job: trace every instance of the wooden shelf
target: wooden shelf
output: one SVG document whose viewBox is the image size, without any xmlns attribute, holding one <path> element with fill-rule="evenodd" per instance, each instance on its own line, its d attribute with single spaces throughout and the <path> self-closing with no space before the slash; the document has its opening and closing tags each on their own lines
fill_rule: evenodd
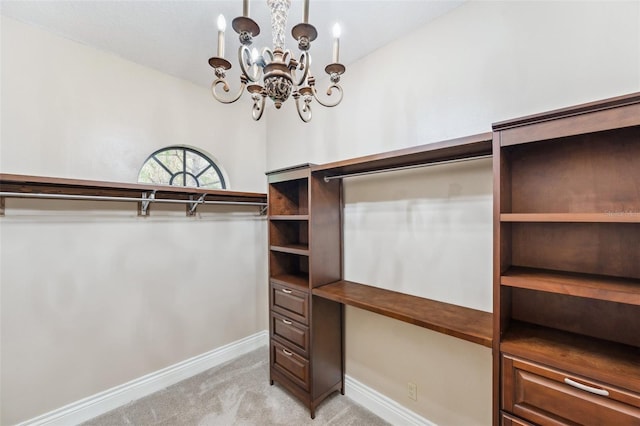
<svg viewBox="0 0 640 426">
<path fill-rule="evenodd" d="M 285 246 L 281 246 L 271 245 L 270 248 L 272 251 L 276 251 L 284 253 L 288 253 L 298 255 L 302 255 L 309 256 L 309 251 L 308 246 L 299 244 L 290 244 Z"/>
<path fill-rule="evenodd" d="M 575 334 L 515 321 L 512 321 L 508 329 L 502 338 L 500 348 L 503 352 L 569 371 L 573 374 L 578 374 L 628 389 L 640 393 L 640 348 Z"/>
<path fill-rule="evenodd" d="M 473 309 L 419 297 L 348 281 L 339 281 L 313 289 L 314 295 L 373 312 L 459 338 L 488 347 L 492 347 L 492 314 Z"/>
<path fill-rule="evenodd" d="M 428 144 L 409 148 L 324 164 L 311 167 L 312 172 L 322 171 L 327 176 L 377 171 L 392 168 L 403 167 L 483 156 L 492 154 L 492 133 L 485 133 L 477 135 Z"/>
<path fill-rule="evenodd" d="M 270 281 L 275 282 L 279 284 L 286 285 L 292 285 L 305 288 L 303 289 L 308 289 L 309 285 L 309 280 L 307 276 L 287 274 L 283 274 L 270 277 Z"/>
<path fill-rule="evenodd" d="M 501 285 L 521 288 L 603 300 L 640 306 L 640 280 L 636 279 L 567 272 L 512 266 L 501 275 Z"/>
<path fill-rule="evenodd" d="M 309 215 L 270 215 L 268 220 L 277 221 L 305 221 L 309 220 Z"/>
<path fill-rule="evenodd" d="M 8 174 L 2 173 L 0 177 L 1 192 L 8 192 L 26 195 L 33 194 L 35 199 L 38 194 L 78 195 L 130 198 L 128 197 L 141 197 L 141 194 L 155 191 L 155 199 L 168 199 L 189 200 L 189 196 L 199 197 L 206 194 L 206 200 L 213 201 L 229 201 L 266 203 L 266 193 L 243 192 L 224 190 L 205 189 L 186 187 L 180 187 L 164 185 L 152 185 L 132 183 L 110 182 L 61 178 Z"/>
<path fill-rule="evenodd" d="M 628 212 L 592 213 L 504 213 L 500 214 L 500 218 L 501 222 L 548 222 L 571 223 L 640 223 L 640 211 Z"/>
</svg>

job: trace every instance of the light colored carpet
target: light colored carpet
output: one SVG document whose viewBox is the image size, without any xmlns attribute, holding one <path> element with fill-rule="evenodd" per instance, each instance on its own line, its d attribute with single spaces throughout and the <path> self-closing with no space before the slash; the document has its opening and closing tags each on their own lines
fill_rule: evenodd
<svg viewBox="0 0 640 426">
<path fill-rule="evenodd" d="M 138 425 L 209 425 L 214 426 L 247 425 L 315 425 L 381 426 L 387 423 L 347 397 L 336 393 L 323 402 L 316 410 L 316 419 L 312 420 L 306 407 L 277 384 L 269 386 L 269 370 L 268 348 L 264 347 L 254 351 L 141 399 L 128 404 L 84 423 L 85 426 Z"/>
</svg>

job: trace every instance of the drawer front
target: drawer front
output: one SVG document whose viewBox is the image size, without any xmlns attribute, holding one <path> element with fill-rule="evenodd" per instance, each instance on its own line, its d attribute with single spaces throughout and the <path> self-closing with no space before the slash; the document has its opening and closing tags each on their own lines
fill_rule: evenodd
<svg viewBox="0 0 640 426">
<path fill-rule="evenodd" d="M 640 395 L 591 380 L 576 376 L 538 364 L 505 355 L 502 356 L 502 408 L 526 420 L 540 424 L 571 424 L 596 425 L 613 424 L 640 425 Z"/>
<path fill-rule="evenodd" d="M 309 383 L 309 362 L 298 354 L 273 340 L 271 342 L 271 366 L 278 371 L 286 376 L 303 389 L 308 392 L 310 388 Z"/>
<path fill-rule="evenodd" d="M 533 426 L 532 424 L 521 419 L 503 412 L 501 414 L 501 426 Z"/>
<path fill-rule="evenodd" d="M 304 324 L 308 326 L 309 299 L 308 292 L 291 287 L 289 287 L 275 283 L 271 283 L 270 290 L 271 288 L 271 309 L 280 314 Z"/>
<path fill-rule="evenodd" d="M 272 312 L 271 315 L 271 329 L 273 333 L 273 337 L 283 341 L 283 343 L 297 351 L 301 355 L 308 359 L 309 337 L 309 329 L 307 327 L 279 314 Z"/>
</svg>

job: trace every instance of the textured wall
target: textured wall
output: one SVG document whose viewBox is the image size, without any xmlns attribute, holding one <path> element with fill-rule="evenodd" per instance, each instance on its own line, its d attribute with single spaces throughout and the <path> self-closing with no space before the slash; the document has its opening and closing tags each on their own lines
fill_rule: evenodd
<svg viewBox="0 0 640 426">
<path fill-rule="evenodd" d="M 135 203 L 24 201 L 8 199 L 6 217 L 0 219 L 2 395 L 2 425 L 25 420 L 263 330 L 267 328 L 266 251 L 266 224 L 254 208 L 224 213 L 208 206 L 195 218 L 185 218 L 184 207 L 152 206 L 151 218 L 137 218 Z M 265 125 L 248 121 L 247 106 L 222 106 L 213 100 L 207 90 L 12 20 L 2 17 L 2 139 L 0 167 L 1 172 L 115 181 L 136 182 L 139 167 L 152 151 L 171 144 L 195 145 L 214 155 L 227 170 L 233 190 L 265 191 Z M 241 126 L 222 126 L 234 121 L 241 116 Z"/>
</svg>

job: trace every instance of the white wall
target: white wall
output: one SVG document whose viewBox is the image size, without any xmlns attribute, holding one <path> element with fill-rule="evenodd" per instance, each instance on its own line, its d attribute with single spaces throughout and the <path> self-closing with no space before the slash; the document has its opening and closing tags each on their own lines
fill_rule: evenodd
<svg viewBox="0 0 640 426">
<path fill-rule="evenodd" d="M 280 111 L 268 111 L 267 134 L 268 141 L 267 164 L 269 169 L 307 162 L 321 163 L 489 131 L 493 122 L 623 94 L 640 91 L 640 1 L 566 1 L 471 1 L 399 40 L 348 66 L 342 81 L 346 97 L 340 106 L 326 110 L 315 104 L 313 123 L 301 124 L 290 103 Z M 491 237 L 492 180 L 490 160 L 434 167 L 425 170 L 345 180 L 345 278 L 489 311 L 491 307 Z M 392 398 L 439 425 L 491 424 L 491 350 L 349 307 L 346 326 L 347 374 Z M 405 394 L 408 380 L 418 384 L 418 402 L 412 402 Z M 348 27 L 341 48 L 349 50 Z M 289 130 L 283 138 L 281 128 Z"/>
<path fill-rule="evenodd" d="M 255 208 L 224 212 L 207 206 L 196 218 L 185 218 L 184 207 L 153 208 L 151 218 L 137 218 L 135 203 L 23 201 L 8 198 L 6 216 L 0 220 L 1 244 L 1 287 L 2 425 L 24 420 L 200 354 L 267 328 L 266 225 Z M 7 18 L 2 17 L 2 98 L 0 172 L 114 181 L 135 182 L 140 167 L 150 152 L 173 143 L 196 146 L 214 155 L 228 171 L 232 189 L 265 192 L 265 125 L 247 119 L 248 105 L 223 106 L 213 100 L 208 90 Z M 227 126 L 242 117 L 241 125 Z"/>
</svg>

